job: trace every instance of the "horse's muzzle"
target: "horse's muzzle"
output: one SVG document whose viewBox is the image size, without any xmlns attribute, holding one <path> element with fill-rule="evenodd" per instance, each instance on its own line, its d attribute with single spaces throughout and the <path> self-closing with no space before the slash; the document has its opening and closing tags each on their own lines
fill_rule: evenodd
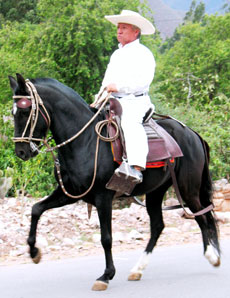
<svg viewBox="0 0 230 298">
<path fill-rule="evenodd" d="M 17 156 L 21 159 L 25 161 L 30 160 L 28 159 L 32 158 L 38 154 L 38 152 L 34 151 L 32 151 L 29 143 L 17 142 L 19 143 L 15 143 L 15 152 Z"/>
</svg>

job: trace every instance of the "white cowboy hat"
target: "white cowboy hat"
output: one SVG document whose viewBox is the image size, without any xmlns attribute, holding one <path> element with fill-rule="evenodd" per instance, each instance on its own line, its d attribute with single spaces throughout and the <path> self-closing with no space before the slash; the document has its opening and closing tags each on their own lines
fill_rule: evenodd
<svg viewBox="0 0 230 298">
<path fill-rule="evenodd" d="M 154 34 L 155 30 L 155 28 L 150 21 L 145 18 L 138 13 L 133 11 L 127 10 L 122 10 L 121 14 L 119 15 L 106 15 L 105 18 L 113 24 L 117 26 L 119 22 L 120 23 L 124 23 L 134 25 L 140 29 L 141 30 L 141 34 L 145 35 Z"/>
</svg>

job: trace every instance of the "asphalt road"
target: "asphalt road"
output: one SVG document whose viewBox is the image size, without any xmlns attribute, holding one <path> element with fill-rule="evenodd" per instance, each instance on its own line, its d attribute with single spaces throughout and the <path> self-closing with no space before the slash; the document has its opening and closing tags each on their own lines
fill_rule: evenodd
<svg viewBox="0 0 230 298">
<path fill-rule="evenodd" d="M 0 298 L 89 298 L 94 297 L 131 298 L 230 298 L 230 240 L 226 240 L 222 242 L 222 265 L 218 268 L 213 268 L 203 256 L 202 245 L 187 245 L 156 248 L 151 258 L 150 264 L 145 271 L 141 281 L 131 282 L 126 280 L 130 270 L 139 258 L 141 251 L 131 252 L 125 252 L 114 255 L 115 264 L 117 271 L 116 275 L 105 292 L 92 292 L 91 288 L 96 278 L 100 276 L 104 270 L 104 256 L 82 257 L 69 260 L 42 262 L 39 265 L 29 264 L 9 266 L 0 266 Z"/>
</svg>

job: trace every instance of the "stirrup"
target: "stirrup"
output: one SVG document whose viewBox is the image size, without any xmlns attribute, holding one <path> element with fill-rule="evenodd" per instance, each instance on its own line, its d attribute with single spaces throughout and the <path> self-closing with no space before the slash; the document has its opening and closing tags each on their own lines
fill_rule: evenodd
<svg viewBox="0 0 230 298">
<path fill-rule="evenodd" d="M 120 166 L 116 169 L 113 175 L 110 179 L 106 185 L 106 189 L 107 188 L 126 195 L 130 195 L 137 184 L 141 183 L 143 178 L 141 173 L 137 173 L 138 171 L 132 168 L 127 162 L 128 161 L 123 161 Z"/>
</svg>

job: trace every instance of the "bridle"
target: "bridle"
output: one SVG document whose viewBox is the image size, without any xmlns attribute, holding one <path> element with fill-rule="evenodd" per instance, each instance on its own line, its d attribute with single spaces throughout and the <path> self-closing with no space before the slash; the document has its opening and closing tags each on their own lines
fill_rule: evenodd
<svg viewBox="0 0 230 298">
<path fill-rule="evenodd" d="M 27 79 L 26 82 L 26 87 L 28 88 L 30 96 L 19 95 L 15 95 L 14 94 L 13 99 L 19 99 L 16 104 L 17 107 L 22 109 L 31 107 L 31 110 L 25 127 L 21 137 L 14 137 L 13 140 L 15 143 L 20 142 L 24 142 L 29 143 L 32 151 L 37 151 L 37 146 L 33 143 L 36 142 L 42 142 L 45 140 L 38 138 L 34 138 L 33 136 L 35 128 L 37 124 L 39 113 L 41 114 L 47 125 L 47 130 L 45 136 L 46 138 L 46 135 L 49 129 L 51 121 L 47 110 L 44 105 L 42 100 L 37 91 L 34 85 Z M 30 124 L 30 130 L 29 135 L 27 138 L 25 135 Z"/>
<path fill-rule="evenodd" d="M 64 186 L 63 181 L 61 176 L 60 165 L 58 158 L 54 155 L 53 151 L 62 147 L 66 145 L 74 140 L 82 134 L 97 117 L 109 100 L 111 95 L 110 92 L 102 102 L 98 110 L 94 115 L 83 127 L 80 131 L 73 136 L 67 140 L 53 147 L 48 144 L 48 140 L 46 138 L 47 133 L 50 127 L 51 122 L 50 117 L 47 110 L 44 105 L 42 100 L 37 91 L 34 85 L 27 78 L 26 85 L 29 91 L 30 96 L 18 95 L 14 95 L 12 99 L 19 99 L 16 105 L 20 108 L 27 108 L 31 107 L 31 111 L 24 130 L 21 137 L 14 137 L 13 139 L 14 143 L 21 142 L 29 143 L 32 151 L 35 152 L 35 151 L 40 152 L 37 146 L 34 142 L 42 142 L 46 147 L 45 152 L 51 152 L 56 168 L 60 186 L 61 186 L 63 192 L 68 196 L 72 198 L 77 199 L 84 197 L 92 188 L 94 184 L 96 178 L 97 166 L 98 155 L 99 149 L 99 143 L 100 139 L 106 142 L 111 142 L 118 138 L 119 134 L 119 129 L 115 121 L 108 119 L 99 121 L 95 127 L 97 138 L 94 163 L 94 172 L 91 184 L 89 188 L 85 192 L 80 195 L 75 196 L 68 193 Z M 44 119 L 47 124 L 47 130 L 44 139 L 34 138 L 33 135 L 35 128 L 37 124 L 39 114 L 40 112 Z M 106 124 L 114 125 L 116 129 L 116 134 L 112 137 L 105 137 L 101 135 L 101 131 Z M 29 126 L 30 123 L 30 132 L 28 137 L 25 137 L 25 134 Z M 41 106 L 44 112 L 43 113 L 40 107 Z M 99 98 L 104 91 L 99 95 Z"/>
</svg>

